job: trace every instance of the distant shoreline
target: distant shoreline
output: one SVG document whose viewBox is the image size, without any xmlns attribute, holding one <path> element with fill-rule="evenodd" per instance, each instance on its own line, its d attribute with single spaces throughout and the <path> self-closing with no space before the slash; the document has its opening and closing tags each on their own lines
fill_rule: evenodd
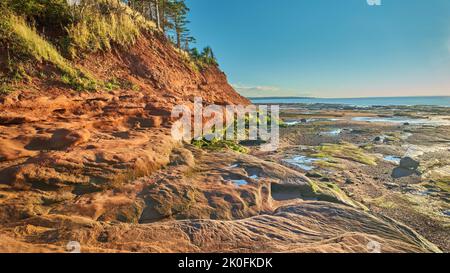
<svg viewBox="0 0 450 273">
<path fill-rule="evenodd" d="M 319 99 L 332 100 L 343 99 L 341 100 L 348 99 L 391 99 L 412 98 L 450 98 L 450 96 L 402 96 L 382 97 L 384 96 L 378 97 L 342 97 L 338 98 L 320 97 L 306 97 L 286 96 L 287 97 L 281 96 L 271 96 L 267 97 L 245 97 L 250 100 L 267 99 Z"/>
<path fill-rule="evenodd" d="M 450 107 L 450 96 L 415 96 L 407 97 L 371 97 L 349 98 L 326 98 L 304 97 L 249 97 L 248 99 L 252 101 L 252 103 L 261 104 L 263 103 L 268 104 L 322 104 L 345 105 L 357 107 L 391 106 L 425 106 L 446 107 Z"/>
</svg>

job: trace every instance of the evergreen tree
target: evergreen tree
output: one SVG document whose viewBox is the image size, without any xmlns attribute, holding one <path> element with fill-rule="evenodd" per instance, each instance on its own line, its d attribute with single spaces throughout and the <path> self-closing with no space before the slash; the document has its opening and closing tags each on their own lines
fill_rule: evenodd
<svg viewBox="0 0 450 273">
<path fill-rule="evenodd" d="M 181 48 L 182 44 L 187 41 L 191 39 L 187 25 L 189 22 L 187 18 L 188 13 L 189 9 L 186 5 L 184 0 L 172 0 L 167 2 L 167 11 L 168 21 L 170 24 L 171 30 L 173 33 L 176 43 L 177 48 Z"/>
<path fill-rule="evenodd" d="M 192 36 L 188 27 L 189 22 L 188 17 L 189 9 L 186 4 L 185 0 L 122 0 L 132 8 L 138 11 L 150 20 L 154 21 L 157 25 L 177 47 L 177 48 L 182 49 L 189 53 L 192 59 L 204 65 L 217 65 L 216 59 L 211 47 L 207 46 L 201 52 L 196 48 L 191 48 L 191 44 L 197 41 Z"/>
</svg>

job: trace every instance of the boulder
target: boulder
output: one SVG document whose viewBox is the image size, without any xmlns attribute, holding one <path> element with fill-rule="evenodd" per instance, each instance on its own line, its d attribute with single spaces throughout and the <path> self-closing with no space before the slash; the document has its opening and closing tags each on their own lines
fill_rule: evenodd
<svg viewBox="0 0 450 273">
<path fill-rule="evenodd" d="M 393 170 L 391 176 L 393 177 L 391 178 L 397 179 L 414 175 L 415 173 L 416 175 L 416 171 L 411 169 L 400 167 L 398 167 Z"/>
<path fill-rule="evenodd" d="M 403 168 L 411 170 L 415 170 L 419 167 L 420 163 L 420 162 L 410 157 L 405 157 L 400 160 L 400 167 Z"/>
<path fill-rule="evenodd" d="M 348 178 L 345 180 L 345 184 L 351 185 L 356 183 L 352 180 L 354 179 Z"/>
</svg>

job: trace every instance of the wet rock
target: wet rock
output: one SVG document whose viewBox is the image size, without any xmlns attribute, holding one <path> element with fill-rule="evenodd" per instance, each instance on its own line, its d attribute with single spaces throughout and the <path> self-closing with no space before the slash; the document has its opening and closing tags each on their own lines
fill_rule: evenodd
<svg viewBox="0 0 450 273">
<path fill-rule="evenodd" d="M 306 176 L 310 178 L 322 178 L 323 176 L 323 175 L 317 172 L 310 172 L 306 173 Z"/>
<path fill-rule="evenodd" d="M 415 174 L 417 172 L 414 170 L 408 169 L 406 168 L 398 167 L 394 169 L 391 175 L 392 177 L 396 179 L 410 176 Z"/>
<path fill-rule="evenodd" d="M 395 183 L 388 183 L 388 182 L 383 184 L 389 189 L 399 188 L 399 185 Z"/>
<path fill-rule="evenodd" d="M 325 182 L 329 182 L 332 180 L 330 178 L 326 177 L 322 177 L 320 180 L 320 181 Z"/>
<path fill-rule="evenodd" d="M 274 200 L 281 201 L 299 199 L 303 199 L 306 197 L 302 195 L 302 189 L 293 185 L 281 185 L 273 183 L 272 183 L 271 187 L 271 191 L 272 197 Z"/>
<path fill-rule="evenodd" d="M 420 162 L 410 157 L 405 157 L 400 160 L 400 167 L 406 169 L 412 170 L 416 170 L 419 167 L 420 163 Z"/>
<path fill-rule="evenodd" d="M 345 180 L 345 184 L 351 185 L 356 183 L 352 180 L 354 179 L 348 178 Z"/>
<path fill-rule="evenodd" d="M 263 144 L 265 144 L 268 142 L 263 140 L 257 139 L 259 140 L 244 140 L 239 142 L 240 145 L 246 146 L 250 147 L 259 146 Z"/>
</svg>

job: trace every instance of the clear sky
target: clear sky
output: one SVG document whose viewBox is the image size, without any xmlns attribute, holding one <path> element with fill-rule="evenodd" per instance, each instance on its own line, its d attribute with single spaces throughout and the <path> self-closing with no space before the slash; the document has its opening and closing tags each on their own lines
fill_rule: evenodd
<svg viewBox="0 0 450 273">
<path fill-rule="evenodd" d="M 296 96 L 341 97 L 406 96 L 433 95 L 450 95 L 450 0 L 381 0 L 382 6 L 369 6 L 366 0 L 186 0 L 192 12 L 190 16 L 192 33 L 197 39 L 198 48 L 209 44 L 217 55 L 222 70 L 226 72 L 230 81 L 241 94 L 248 96 Z"/>
</svg>

